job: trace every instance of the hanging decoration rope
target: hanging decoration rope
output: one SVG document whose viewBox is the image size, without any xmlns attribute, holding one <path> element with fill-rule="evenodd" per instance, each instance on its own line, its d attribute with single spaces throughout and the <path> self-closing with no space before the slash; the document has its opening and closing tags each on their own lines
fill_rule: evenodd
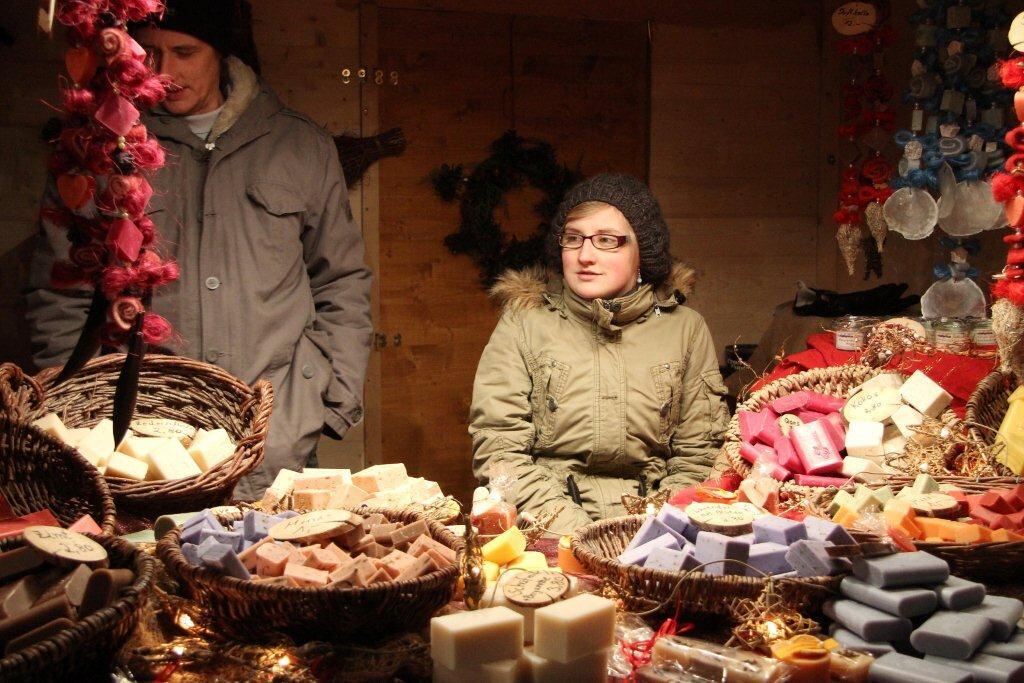
<svg viewBox="0 0 1024 683">
<path fill-rule="evenodd" d="M 445 164 L 431 173 L 431 181 L 439 197 L 446 202 L 459 202 L 461 219 L 459 229 L 445 237 L 444 244 L 454 254 L 470 255 L 480 270 L 483 285 L 488 288 L 504 270 L 519 269 L 542 262 L 545 236 L 551 220 L 566 191 L 582 178 L 582 174 L 558 162 L 553 148 L 548 142 L 523 139 L 513 131 L 509 131 L 490 145 L 491 156 L 478 163 L 467 176 L 462 165 Z M 529 186 L 541 191 L 545 196 L 533 207 L 541 219 L 534 234 L 523 240 L 507 235 L 493 215 L 509 191 Z"/>
</svg>

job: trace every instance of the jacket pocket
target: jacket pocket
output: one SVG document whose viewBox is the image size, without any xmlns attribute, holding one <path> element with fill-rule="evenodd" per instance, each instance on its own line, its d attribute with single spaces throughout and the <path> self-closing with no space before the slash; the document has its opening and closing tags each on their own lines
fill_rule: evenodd
<svg viewBox="0 0 1024 683">
<path fill-rule="evenodd" d="M 551 442 L 555 433 L 555 427 L 569 373 L 569 367 L 566 363 L 547 357 L 543 357 L 539 360 L 537 370 L 534 377 L 533 402 L 534 425 L 536 432 L 536 445 L 543 445 Z"/>
<path fill-rule="evenodd" d="M 255 241 L 261 251 L 283 267 L 289 267 L 302 258 L 302 248 L 301 237 L 305 219 L 306 206 L 304 194 L 298 187 L 278 181 L 257 180 L 250 183 L 246 189 L 246 195 L 253 204 L 264 212 L 264 216 L 258 219 L 256 229 L 249 237 Z"/>
<path fill-rule="evenodd" d="M 714 441 L 722 439 L 730 417 L 728 406 L 724 398 L 727 394 L 727 389 L 718 370 L 710 370 L 701 375 L 701 390 L 706 407 L 706 429 L 705 436 L 708 441 Z"/>
<path fill-rule="evenodd" d="M 669 361 L 652 366 L 650 370 L 658 399 L 659 427 L 659 441 L 667 443 L 678 421 L 681 410 L 682 390 L 682 361 Z"/>
</svg>

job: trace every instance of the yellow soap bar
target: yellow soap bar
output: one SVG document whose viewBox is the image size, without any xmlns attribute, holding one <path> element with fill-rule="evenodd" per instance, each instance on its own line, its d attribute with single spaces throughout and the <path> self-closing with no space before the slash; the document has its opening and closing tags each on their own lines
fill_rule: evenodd
<svg viewBox="0 0 1024 683">
<path fill-rule="evenodd" d="M 545 570 L 549 568 L 546 558 L 543 553 L 536 551 L 526 551 L 521 555 L 506 566 L 507 569 Z"/>
<path fill-rule="evenodd" d="M 492 583 L 499 576 L 500 570 L 500 566 L 493 562 L 484 560 L 483 565 L 483 569 L 486 580 Z"/>
<path fill-rule="evenodd" d="M 833 518 L 834 522 L 844 527 L 851 528 L 860 519 L 860 515 L 856 512 L 842 505 Z"/>
<path fill-rule="evenodd" d="M 482 547 L 482 552 L 484 559 L 502 565 L 509 563 L 524 553 L 527 543 L 526 538 L 517 527 L 512 527 L 497 536 Z"/>
<path fill-rule="evenodd" d="M 1018 400 L 1009 403 L 1007 411 L 998 431 L 995 442 L 1003 446 L 998 451 L 996 457 L 999 462 L 1005 465 L 1016 474 L 1024 473 L 1024 401 Z"/>
</svg>

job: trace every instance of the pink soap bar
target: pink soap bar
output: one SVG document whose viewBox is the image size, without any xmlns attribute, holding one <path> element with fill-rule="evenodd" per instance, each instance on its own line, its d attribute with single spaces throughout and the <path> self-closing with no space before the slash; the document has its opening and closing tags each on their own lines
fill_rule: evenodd
<svg viewBox="0 0 1024 683">
<path fill-rule="evenodd" d="M 62 526 L 57 519 L 47 508 L 43 510 L 32 512 L 23 516 L 14 518 L 8 520 L 0 521 L 0 538 L 18 534 L 22 532 L 27 526 L 53 526 L 57 527 Z"/>
<path fill-rule="evenodd" d="M 777 441 L 775 445 L 775 449 L 777 457 L 777 461 L 779 465 L 794 474 L 804 474 L 803 465 L 790 439 L 786 437 Z"/>
<path fill-rule="evenodd" d="M 790 433 L 790 437 L 807 474 L 815 475 L 820 474 L 826 474 L 840 470 L 842 466 L 842 459 L 824 420 L 794 427 Z"/>
<path fill-rule="evenodd" d="M 769 428 L 765 422 L 777 420 L 777 415 L 773 412 L 769 410 L 763 410 L 759 412 L 745 411 L 739 411 L 737 415 L 741 434 L 742 441 L 752 444 L 759 440 L 759 434 Z"/>
<path fill-rule="evenodd" d="M 102 530 L 90 515 L 86 514 L 74 522 L 68 529 L 80 533 L 102 534 Z"/>
<path fill-rule="evenodd" d="M 849 478 L 832 477 L 800 474 L 794 476 L 796 483 L 803 486 L 823 487 L 827 487 L 831 486 L 839 488 L 850 482 Z"/>
<path fill-rule="evenodd" d="M 257 561 L 257 574 L 262 577 L 273 577 L 282 576 L 291 552 L 288 548 L 274 544 L 266 544 L 257 549 L 256 553 Z"/>
<path fill-rule="evenodd" d="M 807 396 L 805 407 L 807 410 L 825 414 L 840 411 L 844 407 L 846 400 L 842 398 L 826 395 L 814 392 L 804 392 Z"/>
<path fill-rule="evenodd" d="M 825 413 L 807 410 L 798 410 L 795 414 L 802 422 L 807 423 L 814 422 L 825 417 Z"/>
<path fill-rule="evenodd" d="M 981 495 L 980 502 L 982 506 L 994 512 L 1005 514 L 1011 514 L 1016 511 L 1013 505 L 1003 498 L 997 490 L 991 490 Z"/>
<path fill-rule="evenodd" d="M 769 467 L 770 467 L 769 475 L 774 479 L 781 481 L 786 481 L 793 475 L 790 471 L 784 467 L 776 463 L 772 463 Z"/>
<path fill-rule="evenodd" d="M 768 460 L 772 462 L 777 462 L 777 456 L 775 451 L 770 447 L 760 444 L 750 444 L 744 443 L 740 445 L 740 454 L 743 459 L 752 464 L 755 464 L 759 458 Z"/>
<path fill-rule="evenodd" d="M 257 553 L 259 548 L 265 544 L 272 541 L 271 537 L 267 536 L 246 548 L 237 556 L 247 570 L 251 573 L 258 573 L 257 569 L 258 561 Z"/>
<path fill-rule="evenodd" d="M 284 577 L 292 580 L 301 586 L 326 586 L 330 581 L 328 572 L 307 566 L 290 563 L 284 569 Z"/>
<path fill-rule="evenodd" d="M 780 414 L 789 413 L 793 413 L 805 407 L 807 400 L 807 392 L 799 391 L 773 400 L 770 404 L 771 409 Z"/>
<path fill-rule="evenodd" d="M 762 419 L 761 426 L 755 437 L 760 441 L 770 446 L 774 446 L 774 443 L 783 436 L 778 421 L 778 414 L 769 408 L 766 408 L 759 413 Z"/>
</svg>

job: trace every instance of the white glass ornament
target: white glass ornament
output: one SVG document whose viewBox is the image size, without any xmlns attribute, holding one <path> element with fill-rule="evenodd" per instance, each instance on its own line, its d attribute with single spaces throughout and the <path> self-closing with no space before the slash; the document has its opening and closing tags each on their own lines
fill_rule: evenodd
<svg viewBox="0 0 1024 683">
<path fill-rule="evenodd" d="M 941 226 L 941 221 L 952 213 L 956 203 L 957 193 L 957 182 L 955 174 L 951 168 L 947 163 L 943 163 L 938 171 L 939 189 L 939 197 L 937 201 L 938 219 Z"/>
<path fill-rule="evenodd" d="M 883 206 L 883 213 L 890 230 L 897 232 L 909 240 L 919 240 L 928 237 L 934 230 L 938 215 L 937 205 L 933 197 L 925 190 L 917 188 L 901 188 L 892 194 Z"/>
<path fill-rule="evenodd" d="M 956 199 L 952 211 L 944 218 L 940 209 L 938 220 L 939 227 L 949 235 L 963 237 L 977 234 L 991 228 L 1002 212 L 1002 206 L 993 199 L 991 187 L 987 181 L 971 180 L 957 183 L 955 195 Z"/>
<path fill-rule="evenodd" d="M 922 315 L 927 318 L 936 317 L 969 317 L 982 318 L 986 317 L 986 304 L 984 294 L 973 280 L 966 278 L 958 280 L 949 278 L 934 283 L 924 294 L 921 299 L 921 305 Z"/>
</svg>

